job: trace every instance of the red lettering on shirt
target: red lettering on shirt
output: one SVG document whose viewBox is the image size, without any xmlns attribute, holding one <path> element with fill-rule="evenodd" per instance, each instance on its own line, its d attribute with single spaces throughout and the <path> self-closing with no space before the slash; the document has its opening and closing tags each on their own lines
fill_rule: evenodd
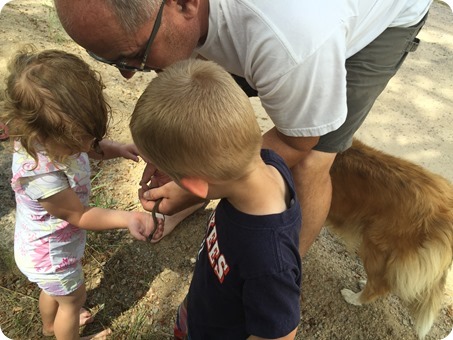
<svg viewBox="0 0 453 340">
<path fill-rule="evenodd" d="M 218 244 L 217 240 L 209 251 L 208 256 L 211 265 L 214 269 L 215 263 L 216 265 L 217 260 L 220 256 L 220 250 Z"/>
<path fill-rule="evenodd" d="M 225 277 L 228 273 L 230 268 L 227 263 L 223 255 L 221 255 L 218 259 L 217 264 L 213 268 L 221 284 L 222 283 L 223 283 Z"/>
<path fill-rule="evenodd" d="M 215 210 L 211 215 L 208 225 L 209 228 L 215 227 Z"/>
<path fill-rule="evenodd" d="M 215 214 L 213 214 L 210 219 L 208 228 L 209 232 L 206 238 L 206 244 L 208 257 L 211 266 L 220 283 L 223 283 L 225 277 L 228 273 L 230 268 L 224 256 L 221 252 L 218 241 L 218 236 L 216 228 L 215 219 Z"/>
<path fill-rule="evenodd" d="M 210 250 L 212 246 L 217 240 L 217 234 L 215 224 L 214 226 L 207 237 L 206 240 L 207 247 L 208 251 Z"/>
</svg>

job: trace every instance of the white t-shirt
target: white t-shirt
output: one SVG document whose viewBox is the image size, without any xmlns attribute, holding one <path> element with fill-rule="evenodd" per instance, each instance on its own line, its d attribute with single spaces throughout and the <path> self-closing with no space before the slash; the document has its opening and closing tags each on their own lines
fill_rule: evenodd
<svg viewBox="0 0 453 340">
<path fill-rule="evenodd" d="M 275 1 L 253 0 L 209 0 L 209 28 L 207 38 L 204 44 L 195 51 L 202 56 L 219 64 L 231 73 L 244 77 L 258 92 L 263 106 L 280 132 L 290 136 L 320 136 L 336 129 L 345 121 L 347 112 L 346 99 L 346 77 L 345 60 L 366 46 L 388 27 L 396 26 L 409 27 L 419 22 L 427 12 L 432 0 L 348 0 L 344 1 L 332 0 L 308 1 L 295 0 Z"/>
</svg>

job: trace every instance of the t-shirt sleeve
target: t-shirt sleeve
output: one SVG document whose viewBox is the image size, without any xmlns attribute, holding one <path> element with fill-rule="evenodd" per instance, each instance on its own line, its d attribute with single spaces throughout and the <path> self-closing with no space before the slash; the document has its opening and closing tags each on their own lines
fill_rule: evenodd
<svg viewBox="0 0 453 340">
<path fill-rule="evenodd" d="M 56 171 L 48 173 L 40 174 L 33 176 L 19 178 L 25 194 L 29 196 L 32 200 L 44 199 L 48 198 L 70 187 L 65 173 L 61 171 Z"/>
<path fill-rule="evenodd" d="M 347 117 L 346 88 L 345 47 L 341 31 L 333 34 L 314 51 L 303 58 L 296 60 L 296 64 L 285 74 L 268 82 L 259 83 L 258 91 L 263 106 L 277 128 L 283 134 L 296 137 L 303 136 L 321 136 L 339 128 Z"/>
<path fill-rule="evenodd" d="M 248 334 L 266 338 L 277 338 L 285 336 L 295 329 L 299 323 L 300 319 L 300 288 L 298 282 L 299 270 L 289 270 L 274 274 L 262 276 L 247 280 L 244 285 L 243 292 L 243 299 L 246 322 L 246 330 Z"/>
</svg>

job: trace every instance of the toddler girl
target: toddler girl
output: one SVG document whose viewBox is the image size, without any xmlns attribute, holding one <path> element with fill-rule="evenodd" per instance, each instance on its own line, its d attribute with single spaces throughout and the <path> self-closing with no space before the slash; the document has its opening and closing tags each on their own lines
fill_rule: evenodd
<svg viewBox="0 0 453 340">
<path fill-rule="evenodd" d="M 16 199 L 16 218 L 14 250 L 16 264 L 29 280 L 36 283 L 41 289 L 39 303 L 44 335 L 55 335 L 57 339 L 79 339 L 79 326 L 92 321 L 90 313 L 82 308 L 86 298 L 86 294 L 81 261 L 84 251 L 87 230 L 99 231 L 108 229 L 127 228 L 136 239 L 145 240 L 154 228 L 151 216 L 146 213 L 108 210 L 89 206 L 90 184 L 90 167 L 88 157 L 96 159 L 107 159 L 121 157 L 138 161 L 136 148 L 133 144 L 125 145 L 103 139 L 106 133 L 110 109 L 103 96 L 103 84 L 99 76 L 84 62 L 74 55 L 55 50 L 50 50 L 37 53 L 30 48 L 17 54 L 8 65 L 9 75 L 7 79 L 6 108 L 1 121 L 7 122 L 9 134 L 14 140 L 14 151 L 12 169 L 12 185 Z M 106 330 L 96 336 L 105 336 L 110 330 Z"/>
</svg>

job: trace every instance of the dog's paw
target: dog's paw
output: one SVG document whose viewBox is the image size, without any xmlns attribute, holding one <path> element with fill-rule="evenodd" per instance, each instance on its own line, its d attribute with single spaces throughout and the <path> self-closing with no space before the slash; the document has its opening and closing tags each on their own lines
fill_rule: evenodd
<svg viewBox="0 0 453 340">
<path fill-rule="evenodd" d="M 360 290 L 363 290 L 365 287 L 367 283 L 367 280 L 359 280 L 358 282 L 358 286 Z"/>
<path fill-rule="evenodd" d="M 355 293 L 352 291 L 348 289 L 343 289 L 342 288 L 341 293 L 347 303 L 358 306 L 362 305 L 361 301 L 360 303 L 360 298 L 361 292 L 357 293 Z"/>
</svg>

